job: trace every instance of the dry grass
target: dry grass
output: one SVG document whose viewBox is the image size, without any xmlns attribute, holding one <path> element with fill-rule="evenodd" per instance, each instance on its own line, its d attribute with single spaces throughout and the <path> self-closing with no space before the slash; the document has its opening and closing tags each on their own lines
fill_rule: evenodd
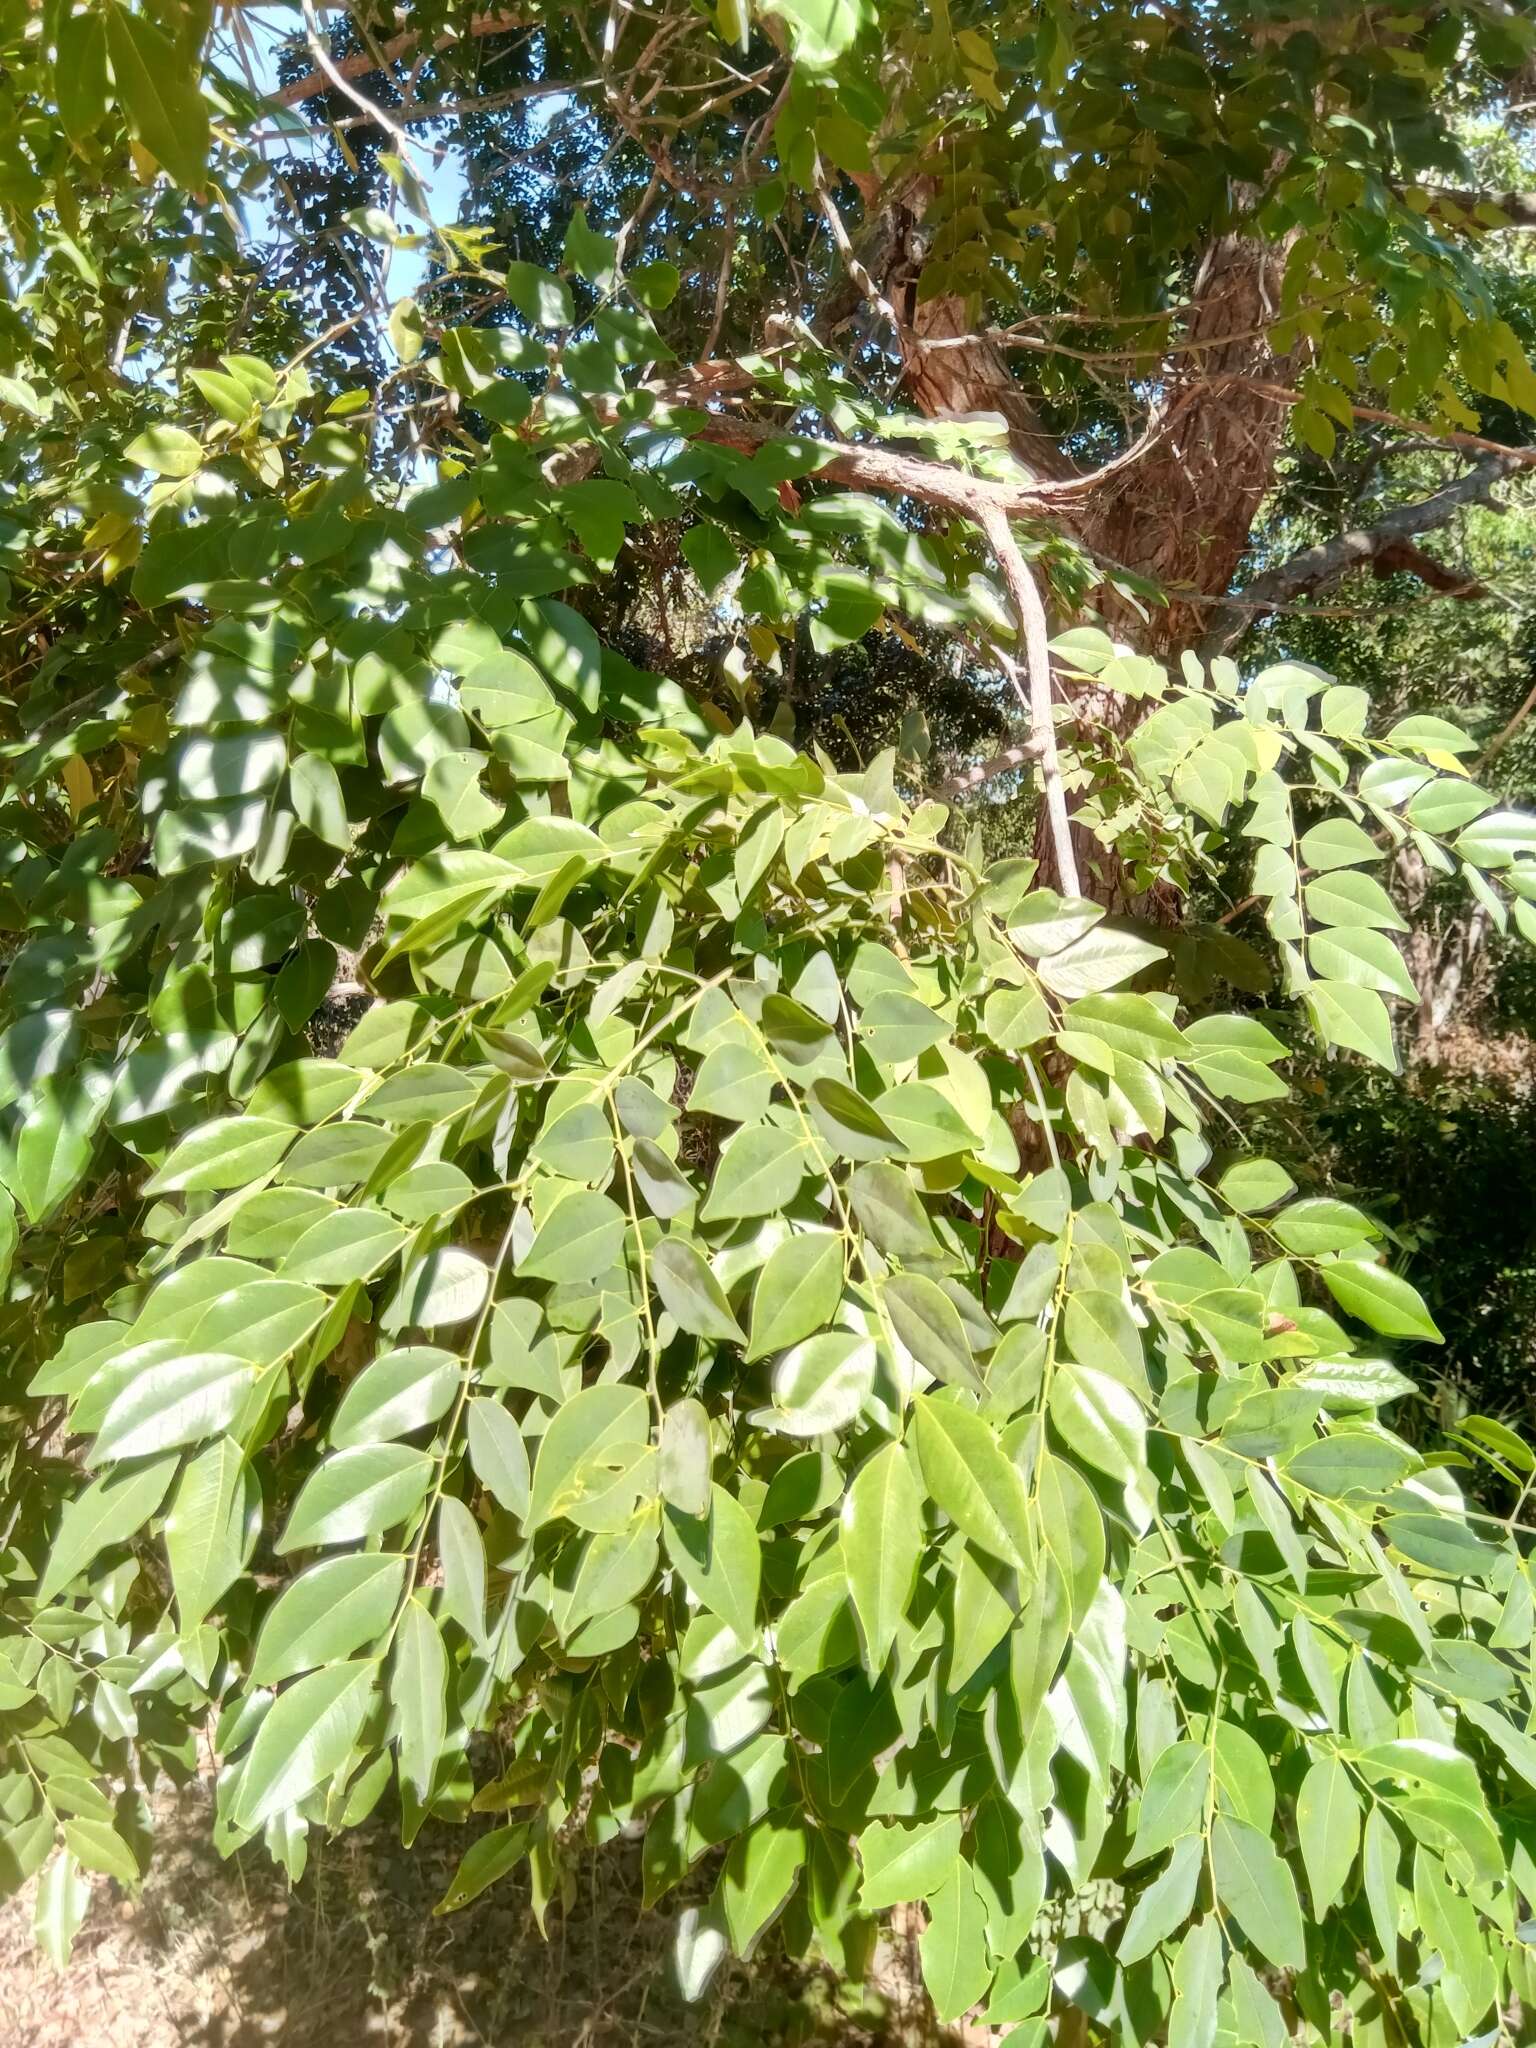
<svg viewBox="0 0 1536 2048">
<path fill-rule="evenodd" d="M 251 2048 L 349 2048 L 365 2042 L 412 2048 L 625 2048 L 667 2042 L 739 2048 L 820 2041 L 861 2048 L 885 2031 L 874 2009 L 846 2010 L 827 1977 L 766 1953 L 750 1969 L 729 1965 L 700 2006 L 682 2005 L 670 1978 L 670 1949 L 681 1896 L 641 1914 L 637 1854 L 619 1845 L 587 1861 L 568 1911 L 552 1913 L 547 1944 L 533 1923 L 525 1883 L 508 1878 L 457 1916 L 430 1917 L 468 1839 L 463 1829 L 429 1828 L 407 1854 L 384 1819 L 314 1850 L 302 1884 L 293 1892 L 259 1851 L 222 1863 L 210 1845 L 210 1791 L 200 1782 L 166 1801 L 153 1872 L 136 1902 L 103 1880 L 69 1970 L 60 1978 L 31 1949 L 28 1898 L 0 1911 L 0 2040 L 9 2048 Z"/>
</svg>

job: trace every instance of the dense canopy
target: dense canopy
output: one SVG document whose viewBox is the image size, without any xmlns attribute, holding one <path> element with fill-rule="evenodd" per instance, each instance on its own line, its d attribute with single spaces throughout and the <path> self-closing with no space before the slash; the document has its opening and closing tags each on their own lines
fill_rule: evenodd
<svg viewBox="0 0 1536 2048">
<path fill-rule="evenodd" d="M 451 1911 L 518 1869 L 544 1925 L 591 1847 L 640 1834 L 646 1906 L 674 1910 L 684 1988 L 769 1938 L 856 1980 L 891 1912 L 908 1916 L 932 2007 L 1043 2043 L 1532 2040 L 1536 1686 L 1526 1501 L 1536 1457 L 1507 1422 L 1458 1407 L 1432 1436 L 1410 1400 L 1440 1327 L 1378 1192 L 1331 1186 L 1288 1094 L 1399 1072 L 1470 946 L 1536 941 L 1536 820 L 1509 795 L 1530 705 L 1509 613 L 1468 735 L 1453 674 L 1332 674 L 1317 660 L 1339 588 L 1374 596 L 1380 632 L 1433 605 L 1440 663 L 1487 585 L 1426 542 L 1521 496 L 1535 411 L 1531 19 L 1504 1 L 1350 9 L 1321 4 L 686 5 L 362 10 L 51 4 L 0 18 L 5 297 L 0 302 L 0 1372 L 0 1871 L 61 1963 L 97 1888 L 141 1880 L 156 1788 L 216 1756 L 219 1849 L 259 1841 L 298 1880 L 313 1840 L 387 1809 L 402 1833 L 464 1828 Z"/>
</svg>

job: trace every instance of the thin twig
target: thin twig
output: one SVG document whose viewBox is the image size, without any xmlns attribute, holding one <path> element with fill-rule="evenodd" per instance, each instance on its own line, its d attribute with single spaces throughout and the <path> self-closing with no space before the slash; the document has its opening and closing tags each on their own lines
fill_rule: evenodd
<svg viewBox="0 0 1536 2048">
<path fill-rule="evenodd" d="M 323 72 L 333 87 L 356 106 L 364 116 L 385 131 L 396 144 L 403 161 L 408 161 L 414 146 L 404 128 L 400 126 L 381 108 L 353 85 L 335 61 L 325 43 L 322 29 L 312 0 L 300 0 L 306 27 L 306 40 L 319 70 Z M 379 69 L 378 63 L 371 63 L 371 69 Z"/>
<path fill-rule="evenodd" d="M 1443 428 L 1379 408 L 1350 402 L 1353 419 L 1382 423 L 1439 446 L 1467 449 L 1504 458 L 1514 467 L 1536 467 L 1536 447 L 1505 444 L 1486 436 Z M 1237 386 L 1280 404 L 1297 407 L 1309 402 L 1306 393 L 1245 376 L 1225 373 L 1204 381 L 1204 387 Z"/>
<path fill-rule="evenodd" d="M 818 203 L 848 275 L 861 293 L 891 326 L 898 337 L 904 333 L 904 322 L 858 256 L 830 191 L 818 156 L 815 161 L 814 180 Z"/>
<path fill-rule="evenodd" d="M 706 360 L 714 356 L 722 332 L 729 294 L 730 278 L 733 259 L 736 215 L 734 207 L 726 207 L 724 215 L 722 234 L 723 238 L 721 259 L 717 278 L 711 326 L 701 353 Z"/>
<path fill-rule="evenodd" d="M 934 787 L 930 793 L 942 801 L 951 801 L 982 786 L 1015 768 L 1040 758 L 1040 745 L 1032 739 L 1025 743 L 1010 746 L 956 774 Z"/>
<path fill-rule="evenodd" d="M 1536 708 L 1536 686 L 1533 686 L 1517 710 L 1498 734 L 1489 744 L 1473 765 L 1471 772 L 1475 774 L 1480 772 L 1493 761 Z"/>
</svg>

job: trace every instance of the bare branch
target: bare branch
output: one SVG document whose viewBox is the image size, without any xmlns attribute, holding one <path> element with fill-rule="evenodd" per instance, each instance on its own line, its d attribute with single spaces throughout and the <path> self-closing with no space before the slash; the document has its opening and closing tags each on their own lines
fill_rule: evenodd
<svg viewBox="0 0 1536 2048">
<path fill-rule="evenodd" d="M 899 339 L 906 334 L 905 325 L 893 304 L 884 294 L 858 255 L 826 182 L 819 155 L 815 164 L 815 184 L 819 205 L 847 274 L 859 291 L 890 325 Z"/>
<path fill-rule="evenodd" d="M 1472 223 L 1488 229 L 1509 228 L 1523 230 L 1536 229 L 1536 192 L 1434 186 L 1406 188 L 1426 192 L 1436 211 L 1450 210 L 1471 218 Z M 1489 218 L 1490 213 L 1501 218 Z"/>
<path fill-rule="evenodd" d="M 1434 445 L 1507 457 L 1516 467 L 1536 467 L 1536 446 L 1511 446 L 1477 434 L 1440 428 L 1430 423 L 1413 420 L 1384 409 L 1354 404 L 1351 408 L 1354 419 L 1382 423 Z M 1279 404 L 1298 406 L 1307 402 L 1306 393 L 1243 376 L 1221 376 L 1209 380 L 1204 388 L 1211 389 L 1226 385 L 1246 389 Z"/>
<path fill-rule="evenodd" d="M 368 99 L 339 68 L 326 47 L 322 30 L 312 0 L 300 0 L 306 28 L 306 39 L 319 69 L 329 84 L 355 105 L 366 119 L 374 123 L 392 138 L 399 150 L 403 161 L 409 162 L 412 150 L 410 138 L 391 116 Z M 370 58 L 366 71 L 377 71 L 382 68 L 375 58 Z"/>
<path fill-rule="evenodd" d="M 326 65 L 317 58 L 317 68 L 271 95 L 277 104 L 291 108 L 330 91 L 345 88 L 341 82 L 371 75 L 380 69 L 378 57 L 390 63 L 417 50 L 421 41 L 420 31 L 407 31 L 382 44 L 376 54 L 364 51 Z M 527 16 L 514 12 L 498 12 L 474 17 L 458 32 L 441 34 L 431 46 L 434 51 L 445 50 L 461 40 L 493 36 L 531 25 Z"/>
<path fill-rule="evenodd" d="M 717 278 L 711 326 L 701 353 L 704 360 L 713 357 L 723 328 L 728 301 L 735 242 L 736 215 L 734 207 L 726 206 L 722 229 L 722 253 Z"/>
<path fill-rule="evenodd" d="M 1040 747 L 1032 740 L 1008 747 L 935 786 L 930 793 L 946 803 L 983 786 L 1004 774 L 1040 758 Z"/>
<path fill-rule="evenodd" d="M 1428 498 L 1393 509 L 1373 526 L 1352 528 L 1330 540 L 1305 549 L 1281 565 L 1251 580 L 1240 592 L 1241 610 L 1235 606 L 1218 613 L 1201 648 L 1207 657 L 1230 648 L 1246 626 L 1270 604 L 1279 606 L 1301 595 L 1323 588 L 1355 569 L 1374 565 L 1381 574 L 1405 567 L 1439 588 L 1472 595 L 1475 587 L 1406 544 L 1411 536 L 1443 527 L 1463 506 L 1489 502 L 1492 487 L 1518 470 L 1527 451 L 1512 450 L 1487 459 Z"/>
<path fill-rule="evenodd" d="M 1056 743 L 1048 625 L 1038 588 L 1013 536 L 1006 514 L 992 502 L 978 505 L 975 515 L 997 560 L 1017 615 L 1028 677 L 1032 745 L 1038 748 L 1041 774 L 1058 875 L 1066 893 L 1075 897 L 1081 893 Z"/>
<path fill-rule="evenodd" d="M 1484 750 L 1472 767 L 1472 774 L 1481 773 L 1498 755 L 1536 709 L 1536 686 L 1533 686 L 1511 718 Z"/>
</svg>

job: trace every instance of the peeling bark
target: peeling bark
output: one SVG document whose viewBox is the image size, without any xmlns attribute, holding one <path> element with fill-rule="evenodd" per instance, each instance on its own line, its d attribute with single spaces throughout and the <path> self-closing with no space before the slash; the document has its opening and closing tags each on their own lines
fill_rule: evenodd
<svg viewBox="0 0 1536 2048">
<path fill-rule="evenodd" d="M 1211 600 L 1225 592 L 1248 546 L 1253 523 L 1271 483 L 1285 428 L 1286 406 L 1263 394 L 1236 389 L 1222 380 L 1238 377 L 1271 378 L 1289 375 L 1293 359 L 1276 359 L 1262 330 L 1277 312 L 1286 248 L 1233 235 L 1214 245 L 1202 266 L 1185 340 L 1199 346 L 1179 359 L 1198 366 L 1189 381 L 1170 376 L 1160 406 L 1171 418 L 1171 431 L 1133 469 L 1111 479 L 1090 501 L 1076 532 L 1094 551 L 1164 585 L 1171 601 L 1145 625 L 1121 603 L 1118 623 L 1150 653 L 1163 654 L 1199 643 Z"/>
</svg>

